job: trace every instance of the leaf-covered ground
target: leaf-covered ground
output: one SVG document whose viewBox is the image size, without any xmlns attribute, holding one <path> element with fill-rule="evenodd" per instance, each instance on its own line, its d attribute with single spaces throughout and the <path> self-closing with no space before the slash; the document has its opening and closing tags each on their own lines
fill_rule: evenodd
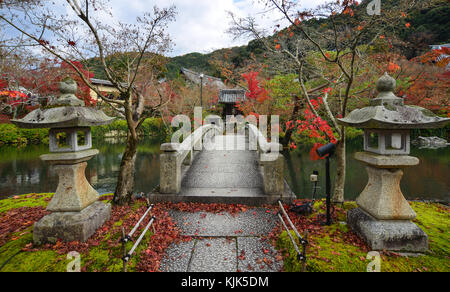
<svg viewBox="0 0 450 292">
<path fill-rule="evenodd" d="M 117 272 L 122 270 L 122 253 L 120 240 L 122 225 L 128 233 L 146 210 L 146 203 L 142 200 L 135 201 L 132 206 L 122 207 L 113 207 L 111 217 L 86 243 L 75 242 L 67 243 L 59 242 L 54 245 L 33 246 L 32 225 L 48 213 L 45 209 L 53 194 L 29 194 L 0 201 L 0 271 L 66 271 L 67 265 L 72 259 L 67 259 L 68 252 L 75 251 L 81 255 L 81 271 L 110 271 Z M 323 202 L 317 202 L 315 206 L 318 211 L 314 216 L 303 217 L 290 213 L 292 219 L 300 232 L 308 230 L 309 238 L 307 271 L 365 271 L 370 260 L 366 259 L 368 249 L 364 242 L 348 229 L 345 223 L 346 210 L 356 207 L 354 203 L 348 202 L 341 208 L 336 208 L 333 216 L 336 223 L 329 227 L 320 225 L 324 218 L 316 214 L 324 212 Z M 449 225 L 449 208 L 438 204 L 417 203 L 413 201 L 412 206 L 419 216 L 415 221 L 430 237 L 430 251 L 426 255 L 418 257 L 406 257 L 393 253 L 385 252 L 381 254 L 382 261 L 381 266 L 382 271 L 450 271 Z M 128 271 L 157 271 L 168 247 L 173 243 L 192 240 L 190 237 L 184 237 L 169 215 L 170 210 L 178 210 L 186 212 L 201 212 L 238 214 L 251 208 L 240 205 L 210 204 L 182 204 L 157 204 L 151 213 L 158 218 L 142 242 L 128 266 Z M 267 237 L 284 255 L 284 271 L 300 271 L 301 267 L 287 233 L 278 226 Z M 149 220 L 146 219 L 135 234 L 136 238 Z M 102 196 L 101 200 L 108 202 L 112 196 Z M 276 213 L 277 208 L 273 206 L 264 206 Z M 133 243 L 129 242 L 127 247 L 128 251 Z"/>
<path fill-rule="evenodd" d="M 126 232 L 130 231 L 147 209 L 145 201 L 137 201 L 130 207 L 113 207 L 111 217 L 86 243 L 75 242 L 67 243 L 59 242 L 53 245 L 34 246 L 32 242 L 32 225 L 47 213 L 42 205 L 51 198 L 51 194 L 31 194 L 0 201 L 0 251 L 0 266 L 9 261 L 0 271 L 65 271 L 68 261 L 67 254 L 72 251 L 78 252 L 81 256 L 81 263 L 82 271 L 122 271 L 122 253 L 120 240 L 121 236 L 121 227 L 123 226 Z M 154 226 L 157 233 L 153 234 L 151 229 L 135 253 L 137 256 L 132 259 L 128 267 L 128 271 L 157 271 L 164 251 L 170 243 L 181 239 L 178 230 L 170 219 L 164 206 L 156 206 L 152 212 L 159 219 L 155 221 Z M 136 234 L 138 236 L 150 218 L 147 217 Z M 110 200 L 112 196 L 103 196 L 101 200 L 106 201 Z M 131 241 L 127 247 L 129 251 L 133 244 Z"/>
<path fill-rule="evenodd" d="M 76 242 L 66 243 L 62 242 L 52 245 L 33 246 L 32 230 L 33 224 L 49 213 L 45 209 L 53 194 L 27 194 L 0 201 L 0 272 L 13 271 L 66 271 L 67 264 L 73 259 L 67 259 L 68 252 L 77 251 L 81 256 L 81 270 L 90 272 L 99 271 L 110 271 L 117 272 L 122 271 L 123 266 L 121 258 L 123 255 L 120 241 L 122 225 L 127 233 L 132 229 L 147 209 L 146 202 L 142 200 L 133 201 L 132 206 L 123 207 L 113 206 L 111 217 L 86 243 Z M 183 211 L 195 212 L 200 211 L 204 212 L 217 213 L 227 212 L 233 214 L 246 210 L 246 206 L 219 204 L 156 204 L 151 214 L 158 218 L 136 251 L 128 266 L 128 271 L 159 271 L 160 262 L 170 244 L 193 239 L 189 237 L 180 236 L 180 230 L 174 223 L 167 212 L 172 209 Z M 149 215 L 134 235 L 135 240 L 149 221 Z M 113 196 L 101 196 L 102 201 L 109 202 Z M 127 250 L 131 249 L 133 242 L 128 242 Z"/>
<path fill-rule="evenodd" d="M 335 207 L 333 214 L 333 226 L 323 226 L 318 222 L 324 222 L 325 218 L 321 214 L 325 214 L 324 202 L 316 202 L 315 207 L 317 213 L 305 218 L 289 213 L 295 225 L 300 232 L 307 229 L 309 233 L 309 245 L 307 249 L 308 262 L 306 270 L 313 272 L 365 272 L 372 258 L 368 259 L 369 247 L 350 230 L 346 224 L 346 211 L 356 207 L 355 202 L 347 202 L 341 207 Z M 400 254 L 386 251 L 381 252 L 381 272 L 450 272 L 450 250 L 449 237 L 450 208 L 439 204 L 416 202 L 411 202 L 412 207 L 419 216 L 413 221 L 422 228 L 429 236 L 429 251 L 425 254 L 420 256 Z M 285 270 L 289 272 L 302 271 L 302 265 L 297 260 L 297 256 L 287 232 L 281 232 L 281 228 L 275 228 L 270 237 L 272 241 L 284 254 Z"/>
</svg>

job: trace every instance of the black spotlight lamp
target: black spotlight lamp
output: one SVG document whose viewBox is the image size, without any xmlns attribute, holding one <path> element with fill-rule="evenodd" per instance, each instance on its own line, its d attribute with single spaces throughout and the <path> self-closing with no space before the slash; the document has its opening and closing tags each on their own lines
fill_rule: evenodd
<svg viewBox="0 0 450 292">
<path fill-rule="evenodd" d="M 331 213 L 331 187 L 330 166 L 330 158 L 334 153 L 336 149 L 336 144 L 332 143 L 331 143 L 317 149 L 317 153 L 321 158 L 325 157 L 326 161 L 326 209 L 327 207 L 326 214 L 326 225 L 329 225 L 328 226 L 332 224 Z"/>
</svg>

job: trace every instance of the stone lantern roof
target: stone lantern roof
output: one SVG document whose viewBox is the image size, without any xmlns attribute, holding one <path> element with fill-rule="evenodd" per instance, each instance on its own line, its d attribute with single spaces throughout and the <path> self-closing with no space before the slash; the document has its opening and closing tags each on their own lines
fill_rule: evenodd
<svg viewBox="0 0 450 292">
<path fill-rule="evenodd" d="M 352 112 L 345 118 L 337 120 L 342 125 L 359 128 L 376 129 L 424 129 L 439 128 L 445 126 L 450 120 L 447 118 L 440 118 L 430 111 L 421 107 L 404 105 L 404 102 L 402 98 L 395 96 L 394 92 L 396 87 L 396 80 L 386 73 L 377 81 L 377 89 L 379 93 L 378 97 L 370 101 L 370 106 Z"/>
<path fill-rule="evenodd" d="M 115 118 L 110 117 L 100 110 L 90 107 L 84 107 L 84 102 L 76 97 L 75 94 L 77 91 L 77 85 L 75 81 L 68 77 L 59 83 L 59 87 L 61 94 L 55 101 L 48 106 L 42 109 L 37 109 L 30 113 L 21 120 L 11 120 L 12 123 L 22 128 L 62 128 L 83 127 L 87 127 L 103 125 L 111 123 Z"/>
</svg>

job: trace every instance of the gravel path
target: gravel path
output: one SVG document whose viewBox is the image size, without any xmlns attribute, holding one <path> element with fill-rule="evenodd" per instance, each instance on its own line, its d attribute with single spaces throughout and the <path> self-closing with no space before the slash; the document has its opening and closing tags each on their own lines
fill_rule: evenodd
<svg viewBox="0 0 450 292">
<path fill-rule="evenodd" d="M 246 272 L 274 272 L 281 271 L 283 263 L 276 250 L 266 241 L 262 237 L 266 235 L 276 226 L 277 218 L 274 213 L 263 208 L 254 208 L 233 216 L 227 213 L 215 214 L 203 212 L 191 213 L 176 211 L 171 211 L 170 215 L 181 229 L 184 236 L 192 237 L 190 241 L 172 245 L 168 250 L 166 256 L 161 263 L 160 270 L 168 272 L 235 272 L 239 271 Z"/>
</svg>

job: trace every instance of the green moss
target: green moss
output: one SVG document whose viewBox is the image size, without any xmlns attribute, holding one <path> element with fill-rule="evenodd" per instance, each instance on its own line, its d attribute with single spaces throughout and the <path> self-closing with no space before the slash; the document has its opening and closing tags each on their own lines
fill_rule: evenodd
<svg viewBox="0 0 450 292">
<path fill-rule="evenodd" d="M 32 242 L 32 235 L 30 231 L 32 229 L 28 230 L 27 234 L 22 236 L 15 240 L 12 240 L 0 247 L 0 265 L 2 265 L 11 257 L 18 252 L 28 244 Z"/>
<path fill-rule="evenodd" d="M 142 207 L 146 207 L 147 206 L 146 202 L 141 201 L 137 201 L 134 205 L 133 203 L 132 209 L 133 211 L 137 211 L 138 209 Z"/>
<path fill-rule="evenodd" d="M 430 252 L 436 255 L 450 256 L 449 237 L 449 233 L 448 222 L 450 222 L 450 216 L 449 209 L 439 204 L 432 204 L 416 202 L 411 202 L 412 207 L 416 213 L 418 217 L 413 221 L 428 234 L 430 238 Z"/>
<path fill-rule="evenodd" d="M 121 236 L 120 232 L 111 234 L 101 242 L 99 246 L 91 248 L 87 254 L 82 256 L 82 266 L 86 267 L 86 271 L 91 272 L 119 272 L 123 271 L 123 260 L 122 262 L 123 253 L 121 244 L 119 242 L 114 248 L 110 248 L 107 244 L 107 240 L 117 242 Z M 136 249 L 133 255 L 127 266 L 127 271 L 132 272 L 136 270 L 136 266 L 138 262 L 139 256 L 146 249 L 153 234 L 149 231 Z M 134 242 L 128 242 L 125 246 L 128 253 L 134 244 Z"/>
<path fill-rule="evenodd" d="M 32 194 L 28 194 L 2 200 L 0 200 L 0 214 L 8 211 L 9 210 L 24 207 L 46 207 L 48 204 L 48 200 L 55 194 L 51 193 L 47 193 L 39 194 L 34 193 Z"/>
<path fill-rule="evenodd" d="M 49 200 L 53 197 L 54 193 L 42 193 L 40 194 L 34 193 L 28 194 L 12 197 L 7 199 L 0 200 L 0 214 L 9 211 L 9 210 L 24 207 L 47 207 Z M 109 201 L 109 196 L 111 196 L 114 194 L 102 194 L 99 199 L 101 201 Z"/>
<path fill-rule="evenodd" d="M 123 267 L 123 263 L 121 259 L 120 246 L 115 249 L 110 249 L 102 247 L 95 247 L 90 250 L 88 254 L 82 257 L 82 265 L 86 267 L 86 271 L 91 272 L 99 272 L 97 271 L 106 272 L 118 272 L 122 271 Z"/>
<path fill-rule="evenodd" d="M 64 256 L 60 255 L 53 251 L 45 250 L 46 251 L 26 252 L 22 252 L 17 255 L 9 262 L 5 266 L 0 272 L 18 272 L 16 271 L 25 272 L 65 272 L 67 269 L 67 265 L 70 261 L 65 258 Z"/>
<path fill-rule="evenodd" d="M 64 256 L 60 255 L 53 251 L 22 251 L 28 244 L 32 243 L 33 237 L 32 239 L 31 227 L 26 231 L 21 233 L 22 235 L 18 234 L 13 236 L 17 240 L 12 240 L 0 247 L 0 266 L 5 265 L 0 272 L 12 272 L 16 271 L 27 272 L 51 272 L 49 271 L 61 272 L 65 271 L 66 264 L 67 260 L 65 260 Z"/>
<path fill-rule="evenodd" d="M 423 271 L 446 272 L 450 272 L 450 263 L 449 259 L 450 255 L 449 245 L 448 224 L 450 217 L 448 208 L 438 204 L 421 203 L 413 202 L 410 204 L 418 215 L 417 219 L 413 222 L 417 224 L 428 234 L 430 243 L 430 250 L 424 255 L 407 257 L 392 253 L 388 256 L 386 253 L 381 253 L 381 272 L 402 272 Z M 337 223 L 327 228 L 323 234 L 316 235 L 309 239 L 307 271 L 314 272 L 366 272 L 368 264 L 373 260 L 367 258 L 367 251 L 350 243 L 345 242 L 342 235 L 348 232 L 348 228 L 345 224 Z M 286 232 L 282 232 L 277 243 L 277 248 L 283 251 L 289 255 L 285 261 L 285 270 L 289 272 L 297 272 L 302 270 L 302 263 L 297 261 L 297 256 L 294 248 Z M 345 210 L 353 209 L 356 205 L 354 202 L 347 202 L 343 205 Z M 317 202 L 315 207 L 320 207 L 321 202 Z"/>
<path fill-rule="evenodd" d="M 67 259 L 67 255 L 61 255 L 51 250 L 33 251 L 26 251 L 20 252 L 26 245 L 32 242 L 32 233 L 27 234 L 14 241 L 9 242 L 0 248 L 0 265 L 4 264 L 9 258 L 10 260 L 0 272 L 65 272 L 71 259 Z M 105 238 L 97 247 L 91 247 L 87 253 L 80 254 L 81 260 L 81 267 L 88 272 L 121 272 L 123 269 L 123 263 L 121 259 L 123 255 L 120 243 L 112 248 L 106 242 L 110 239 Z M 152 235 L 149 231 L 146 235 L 128 264 L 127 268 L 130 272 L 135 271 L 139 256 L 147 247 Z M 127 252 L 131 249 L 134 243 L 130 241 L 127 245 Z M 112 237 L 116 237 L 115 242 L 120 236 L 119 232 Z"/>
<path fill-rule="evenodd" d="M 0 247 L 0 266 L 10 259 L 1 271 L 16 271 L 63 272 L 67 270 L 67 265 L 71 260 L 67 259 L 67 255 L 58 253 L 52 250 L 28 251 L 21 251 L 33 242 L 32 233 L 32 227 L 27 229 L 16 234 L 10 234 L 13 239 Z M 121 244 L 119 240 L 121 237 L 121 227 L 126 217 L 114 223 L 112 228 L 102 239 L 97 246 L 91 246 L 88 251 L 80 254 L 81 258 L 81 268 L 89 272 L 102 271 L 119 272 L 123 270 L 123 264 L 122 260 L 123 254 Z M 28 194 L 0 201 L 0 212 L 6 212 L 11 209 L 23 207 L 35 207 L 39 206 L 46 207 L 53 194 Z M 128 264 L 128 271 L 135 271 L 140 255 L 146 250 L 153 234 L 148 232 L 136 250 L 132 258 Z M 132 206 L 132 210 L 136 210 L 141 207 L 145 206 L 145 202 L 137 202 Z M 100 200 L 109 200 L 112 194 L 105 194 L 100 196 Z M 127 243 L 127 251 L 129 252 L 134 244 L 134 241 Z"/>
<path fill-rule="evenodd" d="M 364 271 L 365 263 L 360 260 L 360 256 L 365 258 L 366 254 L 357 247 L 340 242 L 335 242 L 336 239 L 326 235 L 322 237 L 309 238 L 310 245 L 308 249 L 307 256 L 308 257 L 306 271 L 311 272 L 351 272 Z M 287 250 L 290 256 L 284 262 L 285 271 L 290 272 L 297 272 L 302 271 L 302 263 L 298 261 L 296 252 L 286 232 L 283 232 L 280 237 L 278 243 L 278 248 L 281 249 Z M 329 228 L 327 233 L 331 234 L 338 229 L 343 232 L 347 232 L 347 227 L 344 225 L 334 225 Z M 295 236 L 292 232 L 292 234 L 295 239 Z"/>
<path fill-rule="evenodd" d="M 430 240 L 430 251 L 425 255 L 417 257 L 403 257 L 393 254 L 389 256 L 382 254 L 381 265 L 381 271 L 437 271 L 446 272 L 450 271 L 449 258 L 450 254 L 448 230 L 449 214 L 449 208 L 438 204 L 412 202 L 411 205 L 418 215 L 415 221 L 428 235 Z M 365 272 L 371 260 L 366 259 L 367 251 L 346 241 L 343 236 L 349 232 L 348 227 L 341 223 L 337 223 L 325 228 L 324 232 L 310 236 L 309 240 L 307 270 L 311 272 L 326 271 L 351 272 Z M 66 257 L 51 250 L 31 251 L 22 251 L 28 244 L 32 243 L 32 227 L 11 236 L 12 240 L 0 247 L 0 266 L 11 258 L 1 271 L 66 271 L 67 265 L 70 261 Z M 119 240 L 121 233 L 120 228 L 126 218 L 115 222 L 111 231 L 99 242 L 98 246 L 91 247 L 88 252 L 81 254 L 81 265 L 87 271 L 108 271 L 117 272 L 122 271 L 122 249 Z M 0 213 L 16 208 L 27 207 L 45 206 L 53 194 L 30 194 L 0 201 Z M 296 253 L 287 232 L 283 232 L 278 239 L 277 248 L 289 254 L 285 261 L 285 270 L 290 272 L 301 271 L 303 266 L 297 259 Z M 149 232 L 137 249 L 128 265 L 128 271 L 135 271 L 139 256 L 145 251 L 153 234 Z M 355 202 L 345 202 L 338 214 L 338 221 L 346 221 L 345 214 L 342 209 L 346 211 L 356 207 Z M 134 211 L 145 205 L 144 201 L 131 206 Z M 315 201 L 315 210 L 323 207 L 323 201 Z M 101 195 L 101 199 L 109 199 L 110 194 Z M 128 242 L 127 251 L 131 249 L 133 242 Z"/>
</svg>

